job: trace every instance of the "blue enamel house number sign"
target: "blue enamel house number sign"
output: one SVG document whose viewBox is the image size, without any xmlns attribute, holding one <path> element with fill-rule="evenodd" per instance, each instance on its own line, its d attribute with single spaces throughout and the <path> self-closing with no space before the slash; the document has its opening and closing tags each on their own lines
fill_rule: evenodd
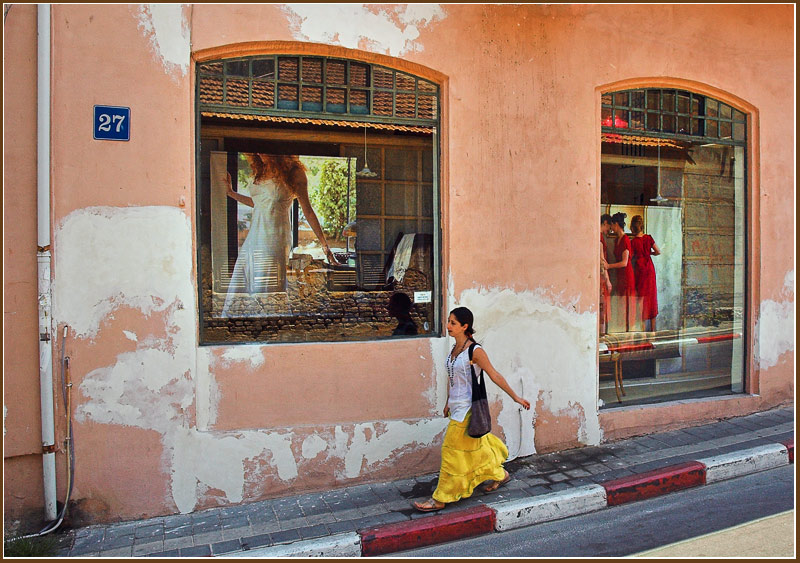
<svg viewBox="0 0 800 563">
<path fill-rule="evenodd" d="M 94 120 L 93 133 L 94 139 L 99 140 L 130 141 L 130 107 L 125 107 L 94 105 Z"/>
</svg>

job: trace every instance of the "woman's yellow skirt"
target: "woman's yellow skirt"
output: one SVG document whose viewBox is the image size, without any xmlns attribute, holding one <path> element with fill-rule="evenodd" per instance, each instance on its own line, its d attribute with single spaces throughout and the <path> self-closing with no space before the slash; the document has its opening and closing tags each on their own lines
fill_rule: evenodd
<svg viewBox="0 0 800 563">
<path fill-rule="evenodd" d="M 481 483 L 488 480 L 500 481 L 504 479 L 505 473 L 502 465 L 508 457 L 507 447 L 498 437 L 490 433 L 480 438 L 472 438 L 466 433 L 472 413 L 468 413 L 462 423 L 451 419 L 446 431 L 442 448 L 442 458 L 437 487 L 432 496 L 436 501 L 446 503 L 454 502 L 471 496 L 475 488 Z"/>
</svg>

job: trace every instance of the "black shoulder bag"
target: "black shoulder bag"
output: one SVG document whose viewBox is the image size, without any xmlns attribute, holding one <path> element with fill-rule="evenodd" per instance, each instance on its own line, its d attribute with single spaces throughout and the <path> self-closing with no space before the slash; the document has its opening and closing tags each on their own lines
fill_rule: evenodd
<svg viewBox="0 0 800 563">
<path fill-rule="evenodd" d="M 471 416 L 467 432 L 469 436 L 476 438 L 480 438 L 491 431 L 491 416 L 489 408 L 484 378 L 482 368 L 479 375 L 480 379 L 476 378 L 472 360 L 474 347 L 477 345 L 473 342 L 469 348 L 469 359 L 471 375 L 472 394 L 471 405 Z"/>
</svg>

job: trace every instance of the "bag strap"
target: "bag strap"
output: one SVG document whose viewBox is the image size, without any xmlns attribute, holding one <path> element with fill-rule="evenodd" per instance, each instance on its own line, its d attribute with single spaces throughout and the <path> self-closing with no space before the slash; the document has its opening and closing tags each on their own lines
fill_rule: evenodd
<svg viewBox="0 0 800 563">
<path fill-rule="evenodd" d="M 472 376 L 476 378 L 473 366 L 473 355 L 474 349 L 477 344 L 475 341 L 469 347 L 468 351 L 470 368 Z M 481 367 L 480 373 L 478 377 L 482 377 L 483 373 L 483 369 Z"/>
</svg>

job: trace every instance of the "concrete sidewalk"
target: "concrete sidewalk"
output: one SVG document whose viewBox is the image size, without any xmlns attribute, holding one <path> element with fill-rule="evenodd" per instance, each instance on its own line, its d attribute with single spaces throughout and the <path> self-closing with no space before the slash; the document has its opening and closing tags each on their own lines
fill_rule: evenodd
<svg viewBox="0 0 800 563">
<path fill-rule="evenodd" d="M 793 462 L 794 410 L 788 407 L 704 425 L 571 450 L 519 459 L 505 464 L 513 480 L 496 492 L 487 494 L 477 489 L 474 495 L 433 514 L 418 513 L 410 505 L 411 500 L 428 498 L 436 486 L 436 473 L 392 482 L 363 485 L 186 514 L 72 530 L 61 535 L 61 556 L 147 556 L 172 557 L 223 556 L 350 556 L 373 555 L 551 520 L 599 509 L 616 504 L 728 478 Z"/>
</svg>

